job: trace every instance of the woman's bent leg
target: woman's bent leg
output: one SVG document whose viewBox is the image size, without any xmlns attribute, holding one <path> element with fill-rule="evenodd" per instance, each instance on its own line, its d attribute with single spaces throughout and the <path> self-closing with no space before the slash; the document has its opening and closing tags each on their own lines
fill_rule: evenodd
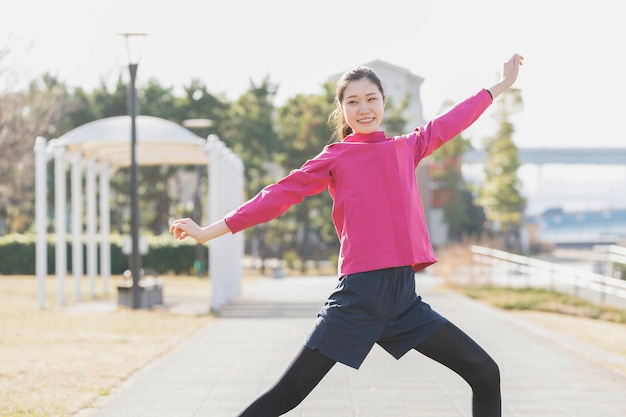
<svg viewBox="0 0 626 417">
<path fill-rule="evenodd" d="M 303 347 L 281 377 L 270 389 L 251 404 L 239 417 L 277 417 L 296 407 L 317 385 L 337 362 L 324 356 L 318 351 Z"/>
<path fill-rule="evenodd" d="M 448 322 L 439 329 L 434 335 L 419 345 L 415 349 L 430 358 L 444 365 L 458 374 L 470 385 L 473 393 L 472 408 L 474 417 L 501 417 L 501 409 L 500 373 L 496 363 L 477 343 L 452 323 Z"/>
</svg>

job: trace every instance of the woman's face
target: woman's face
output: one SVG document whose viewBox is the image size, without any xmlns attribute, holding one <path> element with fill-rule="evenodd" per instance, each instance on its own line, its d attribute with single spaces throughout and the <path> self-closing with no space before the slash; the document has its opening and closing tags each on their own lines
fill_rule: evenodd
<svg viewBox="0 0 626 417">
<path fill-rule="evenodd" d="M 352 129 L 354 133 L 369 134 L 380 130 L 384 115 L 384 98 L 382 94 L 375 83 L 365 77 L 358 80 L 350 82 L 345 88 L 341 105 L 342 111 L 346 122 Z"/>
</svg>

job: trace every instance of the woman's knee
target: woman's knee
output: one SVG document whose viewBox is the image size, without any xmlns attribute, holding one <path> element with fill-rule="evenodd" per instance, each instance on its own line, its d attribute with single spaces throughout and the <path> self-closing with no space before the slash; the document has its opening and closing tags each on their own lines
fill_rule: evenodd
<svg viewBox="0 0 626 417">
<path fill-rule="evenodd" d="M 489 388 L 489 389 L 500 386 L 500 370 L 498 365 L 492 358 L 488 357 L 486 360 L 473 364 L 471 373 L 470 371 L 467 379 L 469 384 L 474 388 Z"/>
</svg>

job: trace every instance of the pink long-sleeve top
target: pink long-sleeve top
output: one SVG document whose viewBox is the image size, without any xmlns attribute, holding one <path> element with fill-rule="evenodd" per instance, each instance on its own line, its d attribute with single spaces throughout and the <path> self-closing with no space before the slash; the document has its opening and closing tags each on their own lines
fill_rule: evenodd
<svg viewBox="0 0 626 417">
<path fill-rule="evenodd" d="M 315 157 L 309 160 L 281 180 L 264 188 L 254 197 L 227 215 L 224 220 L 233 234 L 252 226 L 268 221 L 281 215 L 293 205 L 302 202 L 305 197 L 328 190 L 334 202 L 332 216 L 340 244 L 338 271 L 339 277 L 360 272 L 409 265 L 417 271 L 437 262 L 430 240 L 415 173 L 417 163 L 472 124 L 492 102 L 489 92 L 482 90 L 475 95 L 458 104 L 441 116 L 405 135 L 389 138 L 381 131 L 370 134 L 352 134 L 342 141 L 328 145 Z"/>
</svg>

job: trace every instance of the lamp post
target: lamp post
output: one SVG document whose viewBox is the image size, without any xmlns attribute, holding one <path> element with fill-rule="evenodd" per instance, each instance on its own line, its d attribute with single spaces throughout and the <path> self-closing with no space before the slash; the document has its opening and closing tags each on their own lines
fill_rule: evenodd
<svg viewBox="0 0 626 417">
<path fill-rule="evenodd" d="M 137 113 L 137 101 L 136 80 L 139 58 L 137 47 L 135 40 L 144 38 L 147 34 L 139 33 L 123 33 L 119 35 L 124 36 L 128 55 L 128 66 L 130 77 L 130 89 L 129 112 L 131 120 L 131 133 L 130 186 L 131 208 L 131 251 L 129 260 L 132 277 L 132 301 L 131 305 L 133 309 L 137 309 L 141 307 L 141 296 L 139 284 L 141 275 L 141 255 L 139 251 L 139 229 L 140 221 L 139 217 L 138 186 L 137 174 L 138 170 L 137 163 L 136 147 L 137 141 L 136 121 Z"/>
</svg>

